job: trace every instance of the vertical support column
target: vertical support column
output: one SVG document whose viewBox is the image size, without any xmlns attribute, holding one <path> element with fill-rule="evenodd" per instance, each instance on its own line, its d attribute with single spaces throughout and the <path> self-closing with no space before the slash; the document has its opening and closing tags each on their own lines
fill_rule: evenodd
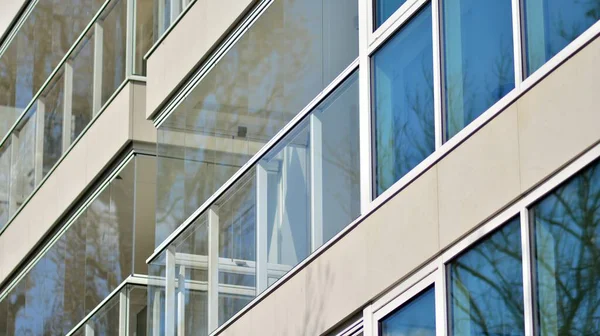
<svg viewBox="0 0 600 336">
<path fill-rule="evenodd" d="M 436 335 L 443 336 L 448 336 L 448 320 L 447 309 L 448 305 L 446 292 L 447 290 L 447 277 L 446 268 L 442 258 L 440 257 L 437 261 L 438 268 L 436 272 L 435 279 L 435 307 L 436 331 Z"/>
<path fill-rule="evenodd" d="M 314 111 L 310 116 L 310 181 L 311 185 L 310 189 L 311 227 L 311 247 L 313 252 L 323 244 L 323 162 L 323 154 L 322 123 L 317 115 L 318 111 Z"/>
<path fill-rule="evenodd" d="M 372 136 L 371 99 L 371 74 L 370 59 L 368 53 L 368 39 L 370 31 L 369 26 L 372 1 L 359 1 L 358 7 L 359 35 L 359 138 L 360 150 L 359 148 L 360 166 L 360 186 L 361 214 L 367 213 L 370 207 L 373 195 L 373 175 Z"/>
<path fill-rule="evenodd" d="M 34 167 L 35 183 L 36 187 L 40 183 L 43 178 L 43 159 L 44 155 L 45 117 L 45 104 L 41 96 L 37 101 L 37 105 L 35 125 L 35 143 L 34 147 L 35 155 Z"/>
<path fill-rule="evenodd" d="M 136 33 L 135 29 L 136 25 L 136 0 L 127 0 L 126 27 L 126 63 L 125 74 L 126 78 L 134 74 L 135 68 L 135 61 Z"/>
<path fill-rule="evenodd" d="M 182 8 L 181 9 L 181 4 L 182 0 L 171 0 L 170 5 L 171 5 L 170 10 L 170 20 L 169 25 L 170 27 L 177 18 L 181 12 Z"/>
<path fill-rule="evenodd" d="M 167 0 L 158 0 L 157 11 L 157 19 L 158 33 L 158 37 L 159 37 L 164 33 L 166 24 L 165 23 L 165 1 Z"/>
<path fill-rule="evenodd" d="M 534 334 L 533 291 L 532 263 L 531 244 L 531 226 L 528 208 L 522 209 L 520 214 L 521 234 L 521 242 L 522 246 L 523 262 L 522 266 L 523 270 L 524 304 L 525 336 L 533 336 Z"/>
<path fill-rule="evenodd" d="M 128 287 L 126 286 L 119 292 L 119 336 L 128 336 L 128 329 L 129 325 L 128 320 L 129 296 Z"/>
<path fill-rule="evenodd" d="M 160 326 L 161 324 L 161 294 L 159 290 L 154 291 L 153 307 L 153 311 L 152 309 L 153 314 L 152 319 L 152 332 L 153 336 L 160 336 L 161 334 Z"/>
<path fill-rule="evenodd" d="M 99 112 L 102 105 L 102 84 L 103 80 L 102 76 L 103 60 L 103 32 L 102 21 L 97 21 L 94 26 L 94 47 L 93 88 L 93 92 L 92 107 L 94 116 Z"/>
<path fill-rule="evenodd" d="M 515 76 L 515 87 L 519 89 L 523 80 L 524 72 L 524 61 L 522 49 L 523 34 L 521 30 L 522 25 L 521 23 L 522 19 L 521 10 L 521 0 L 512 0 L 512 12 L 513 34 L 514 58 L 515 62 L 514 66 Z"/>
<path fill-rule="evenodd" d="M 175 336 L 175 290 L 176 284 L 175 273 L 176 263 L 175 256 L 175 252 L 173 247 L 169 246 L 166 250 L 166 268 L 165 275 L 166 279 L 165 292 L 165 336 Z"/>
<path fill-rule="evenodd" d="M 268 208 L 268 173 L 264 162 L 261 161 L 256 167 L 256 288 L 256 293 L 257 295 L 264 291 L 268 285 L 268 227 L 268 218 L 267 214 Z"/>
<path fill-rule="evenodd" d="M 443 84 L 442 77 L 442 55 L 441 51 L 442 45 L 442 33 L 440 23 L 441 19 L 440 8 L 440 0 L 432 0 L 432 7 L 433 25 L 432 29 L 433 41 L 433 80 L 434 108 L 434 118 L 435 140 L 435 149 L 439 149 L 443 144 L 444 140 L 444 114 L 442 102 L 442 88 Z"/>
<path fill-rule="evenodd" d="M 186 267 L 179 265 L 179 271 L 177 275 L 178 279 L 177 284 L 177 317 L 178 315 L 177 324 L 177 336 L 185 336 L 185 317 L 186 319 L 185 312 L 185 293 L 186 289 L 185 282 L 185 273 Z"/>
<path fill-rule="evenodd" d="M 19 160 L 18 156 L 19 156 L 18 148 L 19 146 L 19 137 L 13 132 L 10 136 L 10 167 L 8 195 L 9 205 L 9 216 L 11 216 L 15 213 L 19 206 L 17 202 L 17 197 L 20 193 L 19 192 L 19 183 L 17 183 L 19 176 L 23 174 L 19 170 L 18 164 Z"/>
<path fill-rule="evenodd" d="M 94 336 L 95 334 L 94 330 L 91 324 L 90 325 L 89 322 L 85 324 L 85 336 Z"/>
<path fill-rule="evenodd" d="M 73 67 L 69 62 L 65 62 L 64 67 L 64 85 L 63 108 L 63 119 L 62 146 L 62 153 L 65 153 L 69 147 L 71 143 L 72 133 L 72 108 L 73 78 Z"/>
<path fill-rule="evenodd" d="M 208 208 L 208 275 L 208 332 L 210 333 L 218 327 L 218 310 L 219 278 L 218 274 L 219 270 L 219 221 L 218 208 L 214 207 Z"/>
</svg>

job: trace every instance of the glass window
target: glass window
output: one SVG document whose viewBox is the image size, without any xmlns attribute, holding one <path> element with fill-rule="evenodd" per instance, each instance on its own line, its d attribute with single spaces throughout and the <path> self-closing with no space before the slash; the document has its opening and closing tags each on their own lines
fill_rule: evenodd
<svg viewBox="0 0 600 336">
<path fill-rule="evenodd" d="M 399 7 L 407 1 L 405 0 L 375 0 L 373 5 L 374 7 L 374 27 L 375 29 L 382 25 Z"/>
<path fill-rule="evenodd" d="M 379 323 L 380 335 L 383 336 L 435 336 L 436 331 L 435 318 L 435 294 L 434 287 L 431 287 L 414 298 L 389 315 L 383 318 Z"/>
<path fill-rule="evenodd" d="M 524 335 L 523 285 L 520 222 L 517 217 L 482 241 L 469 249 L 449 264 L 450 310 L 450 316 L 452 335 L 484 335 L 509 336 Z"/>
<path fill-rule="evenodd" d="M 446 140 L 451 138 L 515 87 L 511 0 L 482 1 L 478 0 L 442 0 L 443 58 L 443 82 L 446 127 L 445 134 Z"/>
<path fill-rule="evenodd" d="M 378 196 L 434 151 L 435 142 L 434 129 L 433 93 L 432 24 L 431 6 L 427 5 L 414 17 L 373 56 L 374 79 L 374 100 L 376 168 L 375 176 L 376 192 Z"/>
<path fill-rule="evenodd" d="M 595 0 L 585 1 L 547 0 L 524 0 L 525 42 L 525 75 L 529 75 L 534 72 L 592 25 L 600 19 L 600 2 Z"/>
<path fill-rule="evenodd" d="M 600 170 L 600 166 L 597 162 L 551 193 L 532 208 L 532 219 L 534 231 L 534 280 L 536 311 L 536 327 L 537 335 L 600 335 Z"/>
<path fill-rule="evenodd" d="M 358 1 L 336 0 L 312 0 L 294 1 L 278 0 L 273 2 L 249 29 L 213 67 L 159 128 L 157 150 L 159 157 L 157 180 L 158 197 L 156 210 L 157 224 L 156 246 L 160 243 L 201 205 L 358 56 L 358 32 L 356 26 Z"/>
</svg>

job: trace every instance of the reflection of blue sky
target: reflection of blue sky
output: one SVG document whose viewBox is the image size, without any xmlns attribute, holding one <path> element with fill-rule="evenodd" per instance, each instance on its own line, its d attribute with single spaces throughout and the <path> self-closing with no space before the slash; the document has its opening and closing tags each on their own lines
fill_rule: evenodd
<svg viewBox="0 0 600 336">
<path fill-rule="evenodd" d="M 377 162 L 376 172 L 377 194 L 381 193 L 413 168 L 434 150 L 433 99 L 433 75 L 432 24 L 431 7 L 429 5 L 405 25 L 373 56 L 374 78 L 374 113 L 376 121 L 376 140 Z"/>
<path fill-rule="evenodd" d="M 383 318 L 380 323 L 382 336 L 435 336 L 435 289 L 432 287 L 419 294 L 408 302 L 401 306 L 398 310 Z"/>
<path fill-rule="evenodd" d="M 552 193 L 534 207 L 535 228 L 535 267 L 537 282 L 538 303 L 541 311 L 540 315 L 541 331 L 548 335 L 595 335 L 600 334 L 600 260 L 600 210 L 600 173 L 598 162 Z"/>
</svg>

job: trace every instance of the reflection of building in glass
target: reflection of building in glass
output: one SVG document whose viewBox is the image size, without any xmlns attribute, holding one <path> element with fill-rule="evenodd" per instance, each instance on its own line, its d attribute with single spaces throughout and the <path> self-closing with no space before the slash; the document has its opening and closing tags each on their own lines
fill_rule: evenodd
<svg viewBox="0 0 600 336">
<path fill-rule="evenodd" d="M 597 112 L 600 1 L 503 0 L 487 3 L 477 0 L 97 0 L 91 2 L 47 0 L 9 0 L 0 17 L 0 208 L 0 335 L 392 335 L 600 335 L 600 242 L 600 174 L 600 116 Z"/>
</svg>

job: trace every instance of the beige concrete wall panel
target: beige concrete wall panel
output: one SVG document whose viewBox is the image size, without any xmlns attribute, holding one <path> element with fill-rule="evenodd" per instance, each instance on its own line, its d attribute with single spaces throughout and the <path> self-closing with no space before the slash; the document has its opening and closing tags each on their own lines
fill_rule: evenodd
<svg viewBox="0 0 600 336">
<path fill-rule="evenodd" d="M 2 275 L 1 273 L 2 279 L 11 272 L 13 268 L 19 264 L 23 256 L 28 253 L 30 246 L 26 243 L 29 229 L 28 225 L 9 225 L 0 237 L 2 237 L 1 242 L 3 258 Z"/>
<path fill-rule="evenodd" d="M 597 63 L 600 58 L 600 40 L 599 38 L 583 49 L 518 100 L 521 177 L 521 189 L 527 190 L 600 139 L 600 112 L 598 94 L 600 90 L 600 68 Z"/>
<path fill-rule="evenodd" d="M 0 41 L 8 33 L 11 25 L 16 16 L 27 1 L 25 0 L 2 0 L 0 4 Z"/>
<path fill-rule="evenodd" d="M 439 241 L 438 188 L 438 179 L 437 167 L 434 166 L 370 216 L 363 225 L 368 225 L 367 236 L 367 252 L 369 256 L 367 267 L 367 273 L 372 275 L 370 286 L 373 290 L 371 296 L 376 295 L 406 275 L 418 266 L 436 254 L 440 248 Z"/>
<path fill-rule="evenodd" d="M 440 246 L 445 247 L 470 231 L 477 225 L 495 213 L 520 194 L 517 112 L 516 106 L 513 104 L 453 151 L 438 164 L 440 236 Z"/>
<path fill-rule="evenodd" d="M 88 144 L 86 174 L 89 182 L 96 177 L 110 161 L 124 144 L 128 142 L 130 129 L 130 104 L 129 99 L 130 97 L 131 83 L 122 89 L 111 103 L 98 118 L 93 125 L 88 131 L 86 135 L 90 140 Z"/>
<path fill-rule="evenodd" d="M 130 138 L 135 140 L 147 142 L 156 142 L 157 131 L 152 122 L 146 119 L 146 83 L 131 82 L 132 88 L 130 92 L 131 96 L 130 98 L 131 108 L 131 118 L 132 122 L 130 124 L 131 129 Z"/>
<path fill-rule="evenodd" d="M 244 13 L 255 0 L 198 0 L 165 38 L 149 58 L 147 62 L 147 78 L 148 90 L 146 112 L 146 117 L 151 118 L 157 109 L 186 76 L 198 64 L 224 35 L 235 21 Z"/>
</svg>

